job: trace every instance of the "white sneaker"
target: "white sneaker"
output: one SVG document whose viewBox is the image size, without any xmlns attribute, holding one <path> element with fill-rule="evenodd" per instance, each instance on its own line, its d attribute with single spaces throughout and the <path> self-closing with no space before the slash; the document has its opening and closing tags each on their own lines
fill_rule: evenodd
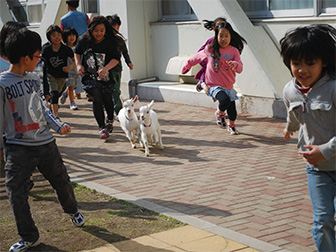
<svg viewBox="0 0 336 252">
<path fill-rule="evenodd" d="M 204 81 L 203 83 L 202 81 L 201 86 L 203 89 L 205 93 L 205 94 L 209 96 L 208 91 L 208 87 L 206 83 Z"/>
<path fill-rule="evenodd" d="M 62 94 L 61 96 L 60 103 L 63 104 L 64 104 L 67 98 L 66 93 L 66 89 Z"/>
<path fill-rule="evenodd" d="M 40 240 L 38 238 L 37 240 L 33 242 L 29 242 L 20 240 L 20 241 L 12 245 L 9 251 L 10 252 L 20 252 L 25 251 L 30 248 L 33 247 L 38 246 L 40 244 Z"/>
<path fill-rule="evenodd" d="M 70 105 L 70 109 L 73 110 L 78 110 L 78 109 L 77 105 L 73 104 L 74 105 Z"/>
</svg>

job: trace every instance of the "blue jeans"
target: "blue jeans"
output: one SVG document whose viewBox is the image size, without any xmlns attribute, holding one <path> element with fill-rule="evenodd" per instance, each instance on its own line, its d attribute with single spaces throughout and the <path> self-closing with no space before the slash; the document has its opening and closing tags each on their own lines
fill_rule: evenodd
<svg viewBox="0 0 336 252">
<path fill-rule="evenodd" d="M 319 252 L 332 252 L 336 251 L 335 240 L 335 211 L 336 205 L 335 201 L 336 191 L 336 172 L 329 172 L 317 171 L 307 168 L 306 170 L 308 174 L 308 186 L 312 204 L 313 208 L 314 217 L 313 218 L 314 222 L 312 230 L 312 235 L 315 242 L 317 248 Z"/>
</svg>

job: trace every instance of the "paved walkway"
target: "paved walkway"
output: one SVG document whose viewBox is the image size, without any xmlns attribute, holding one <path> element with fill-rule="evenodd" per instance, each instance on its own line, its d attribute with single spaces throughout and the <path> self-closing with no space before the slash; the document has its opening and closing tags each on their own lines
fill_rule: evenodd
<svg viewBox="0 0 336 252">
<path fill-rule="evenodd" d="M 304 161 L 297 155 L 296 138 L 286 141 L 282 140 L 282 132 L 285 124 L 285 120 L 247 115 L 239 115 L 237 126 L 241 134 L 233 137 L 226 131 L 216 126 L 213 109 L 161 102 L 155 102 L 153 107 L 159 116 L 165 149 L 150 148 L 150 157 L 145 157 L 144 150 L 140 148 L 133 149 L 116 121 L 114 131 L 108 140 L 99 140 L 97 126 L 93 116 L 91 104 L 83 99 L 78 101 L 79 111 L 69 111 L 68 106 L 62 105 L 60 111 L 61 119 L 72 126 L 72 133 L 68 136 L 57 136 L 57 142 L 73 180 L 79 183 L 158 212 L 181 220 L 193 226 L 261 251 L 276 251 L 285 250 L 301 252 L 315 251 L 315 246 L 311 236 L 312 213 L 307 186 Z"/>
</svg>

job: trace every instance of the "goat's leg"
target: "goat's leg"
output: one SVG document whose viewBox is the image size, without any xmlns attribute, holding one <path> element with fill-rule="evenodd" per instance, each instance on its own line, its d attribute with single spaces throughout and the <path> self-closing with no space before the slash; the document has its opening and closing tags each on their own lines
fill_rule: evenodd
<svg viewBox="0 0 336 252">
<path fill-rule="evenodd" d="M 132 148 L 135 148 L 135 142 L 133 140 L 132 133 L 131 132 L 127 130 L 126 133 L 126 135 L 129 140 L 131 144 Z"/>
<path fill-rule="evenodd" d="M 163 142 L 162 141 L 161 130 L 159 129 L 158 128 L 157 132 L 159 143 L 159 147 L 160 149 L 164 149 Z"/>
<path fill-rule="evenodd" d="M 140 147 L 143 148 L 144 146 L 143 142 L 141 138 L 141 133 L 139 128 L 137 128 L 136 131 L 136 136 L 139 140 Z"/>
<path fill-rule="evenodd" d="M 149 155 L 149 151 L 148 144 L 147 135 L 143 133 L 141 135 L 142 141 L 144 145 L 145 149 L 145 156 L 148 157 Z"/>
</svg>

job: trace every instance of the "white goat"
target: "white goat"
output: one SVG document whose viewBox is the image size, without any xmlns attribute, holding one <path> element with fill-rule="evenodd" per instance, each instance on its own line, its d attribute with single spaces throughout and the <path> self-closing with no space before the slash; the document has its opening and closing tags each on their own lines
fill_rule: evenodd
<svg viewBox="0 0 336 252">
<path fill-rule="evenodd" d="M 152 136 L 154 136 L 156 146 L 161 149 L 165 148 L 163 146 L 160 127 L 157 114 L 152 110 L 152 106 L 154 102 L 154 100 L 152 100 L 149 104 L 145 106 L 141 106 L 139 110 L 140 114 L 140 124 L 141 136 L 142 142 L 145 148 L 145 156 L 149 156 L 148 139 L 148 137 L 152 143 Z"/>
<path fill-rule="evenodd" d="M 118 116 L 120 124 L 120 126 L 125 133 L 130 142 L 132 146 L 132 148 L 136 148 L 135 142 L 136 143 L 137 136 L 139 136 L 140 131 L 138 118 L 134 110 L 134 105 L 138 100 L 138 96 L 136 96 L 132 99 L 126 100 L 123 103 L 123 108 L 119 111 Z M 142 147 L 142 143 L 140 142 L 141 147 Z"/>
</svg>

